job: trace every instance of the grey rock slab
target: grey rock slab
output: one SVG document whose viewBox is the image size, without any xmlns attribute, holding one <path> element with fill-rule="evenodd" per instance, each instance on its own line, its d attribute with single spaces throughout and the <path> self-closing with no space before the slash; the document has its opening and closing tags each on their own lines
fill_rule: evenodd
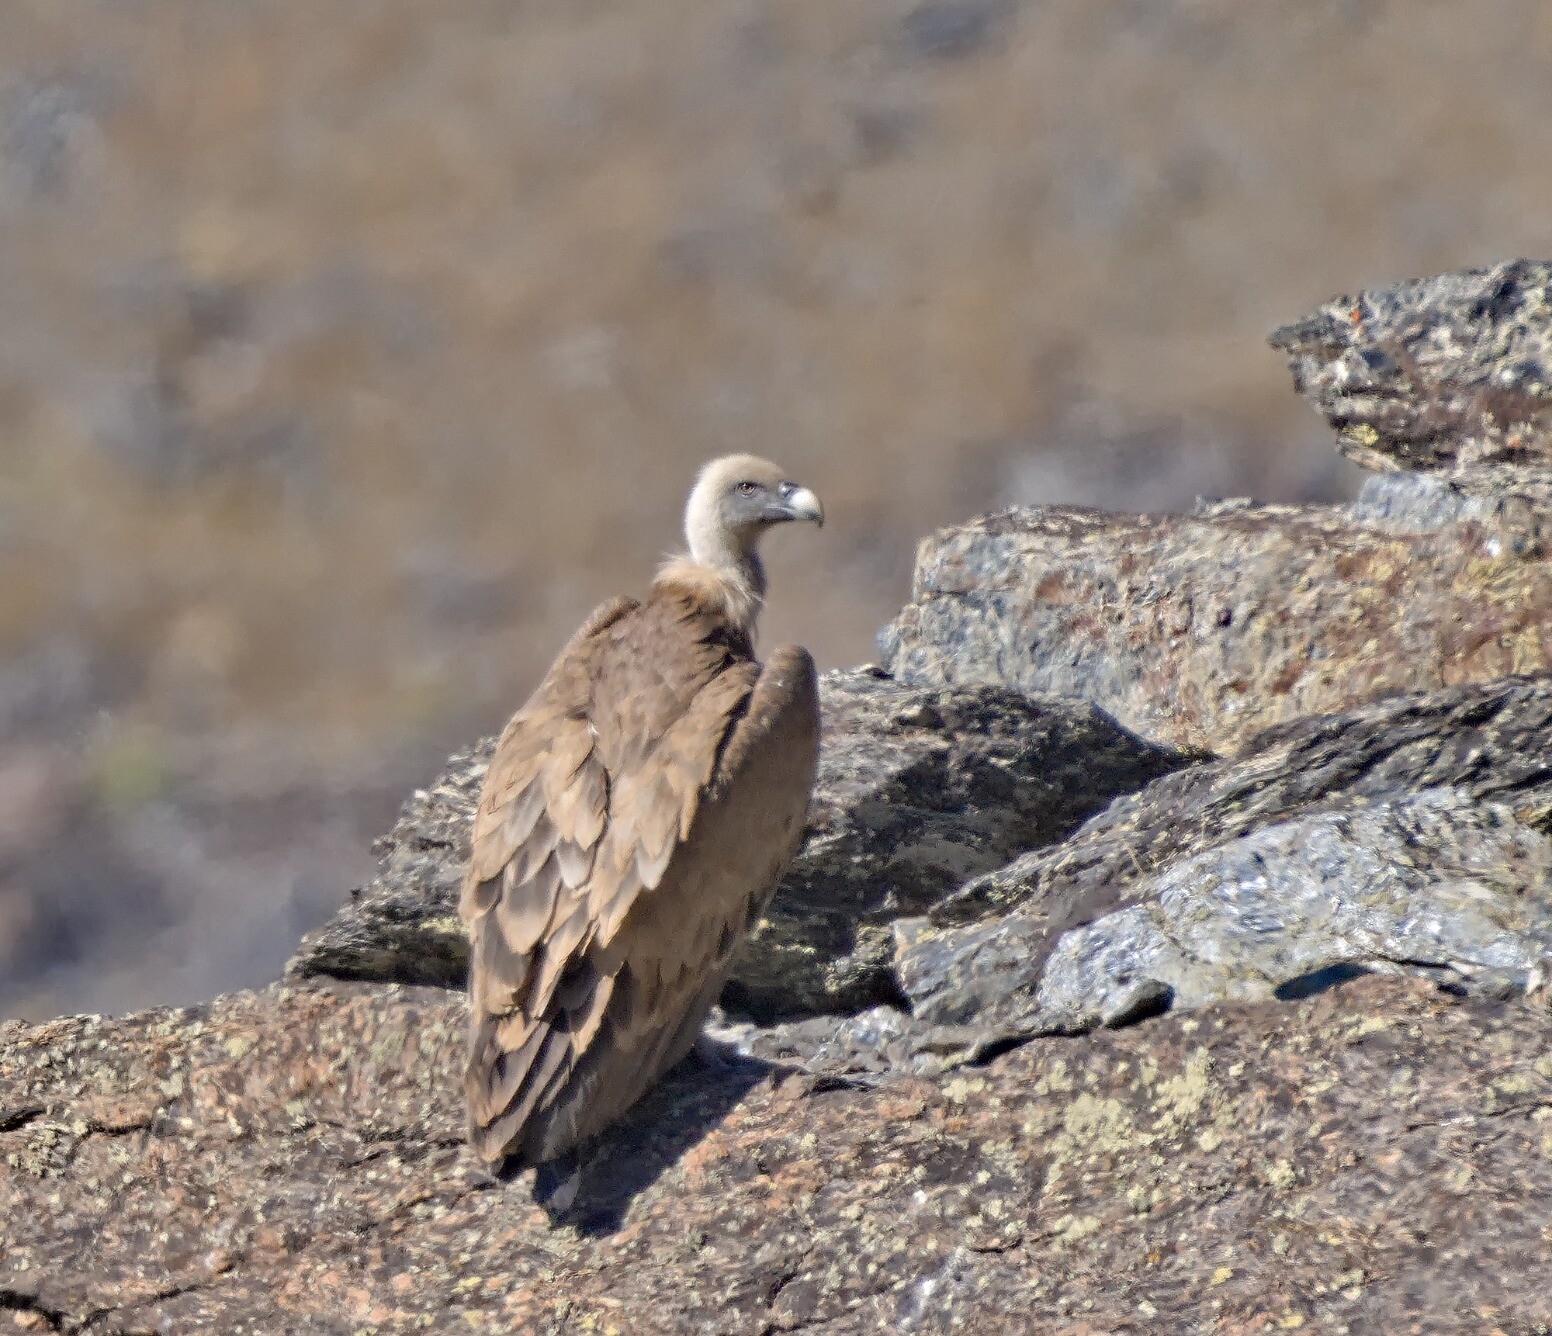
<svg viewBox="0 0 1552 1336">
<path fill-rule="evenodd" d="M 1125 902 L 1132 887 L 1175 862 L 1270 826 L 1321 810 L 1349 808 L 1441 787 L 1455 788 L 1473 798 L 1506 803 L 1526 826 L 1552 833 L 1552 678 L 1518 677 L 1376 702 L 1345 713 L 1294 720 L 1251 737 L 1237 755 L 1182 770 L 1114 802 L 1058 846 L 1028 852 L 1003 867 L 973 879 L 929 911 L 937 926 L 960 924 L 1015 908 L 1062 928 L 1093 919 Z"/>
<path fill-rule="evenodd" d="M 1017 508 L 938 532 L 919 545 L 912 599 L 881 635 L 882 663 L 902 682 L 925 686 L 993 684 L 1093 701 L 1127 728 L 1162 743 L 1231 752 L 1260 729 L 1297 717 L 1337 712 L 1377 698 L 1552 668 L 1552 473 L 1486 466 L 1443 477 L 1376 480 L 1352 505 L 1303 507 L 1235 501 L 1205 505 L 1192 515 L 1125 515 L 1068 507 Z"/>
<path fill-rule="evenodd" d="M 1398 530 L 1429 532 L 1468 522 L 1480 524 L 1499 539 L 1504 550 L 1521 556 L 1545 550 L 1552 517 L 1552 468 L 1502 465 L 1483 465 L 1454 471 L 1379 473 L 1366 478 L 1354 500 L 1344 509 L 1353 522 Z"/>
<path fill-rule="evenodd" d="M 1118 800 L 1057 847 L 1032 852 L 968 884 L 921 919 L 896 923 L 896 976 L 913 1012 L 901 1045 L 928 1066 L 974 1057 L 1017 1037 L 1109 1025 L 1212 998 L 1293 996 L 1363 970 L 1412 969 L 1453 987 L 1512 994 L 1540 987 L 1552 938 L 1552 747 L 1552 681 L 1508 679 L 1372 705 L 1341 716 L 1296 721 L 1253 739 L 1239 756 L 1196 766 Z"/>
<path fill-rule="evenodd" d="M 929 939 L 904 952 L 900 971 L 917 1027 L 954 1026 L 973 1035 L 973 1047 L 1029 1035 L 1082 1032 L 1175 1007 L 1190 1009 L 1225 1000 L 1261 1000 L 1302 995 L 1364 972 L 1417 972 L 1459 990 L 1504 995 L 1543 987 L 1552 957 L 1552 839 L 1522 824 L 1505 804 L 1479 802 L 1452 789 L 1431 789 L 1395 800 L 1283 822 L 1188 857 L 1132 888 L 1132 903 L 1061 935 L 1044 955 L 1038 921 L 1018 915 Z"/>
<path fill-rule="evenodd" d="M 1552 946 L 1552 840 L 1522 824 L 1502 804 L 1478 803 L 1454 790 L 1436 788 L 1404 799 L 1282 823 L 1184 860 L 1141 889 L 1140 903 L 1065 934 L 1050 956 L 1036 997 L 1039 1008 L 1069 1029 L 1086 1029 L 1132 1009 L 1131 996 L 1143 980 L 1166 986 L 1176 1006 L 1197 1007 L 1221 998 L 1261 999 L 1345 965 L 1381 970 L 1412 969 L 1441 973 L 1466 986 L 1481 980 L 1523 991 L 1539 982 Z"/>
<path fill-rule="evenodd" d="M 1486 462 L 1541 463 L 1552 461 L 1552 263 L 1518 260 L 1334 298 L 1308 317 L 1274 331 L 1270 343 L 1287 355 L 1295 386 L 1335 428 L 1340 452 L 1363 467 L 1374 469 L 1428 469 Z"/>
<path fill-rule="evenodd" d="M 819 773 L 804 843 L 744 953 L 724 998 L 730 1007 L 763 1019 L 830 1011 L 856 1011 L 896 998 L 890 923 L 901 915 L 920 915 L 978 874 L 1005 864 L 1022 851 L 1059 840 L 1119 793 L 1129 792 L 1193 758 L 1138 740 L 1094 707 L 1079 702 L 1035 700 L 1005 688 L 907 688 L 873 668 L 826 673 L 820 682 L 824 727 Z M 411 797 L 392 832 L 378 845 L 383 870 L 336 918 L 305 939 L 286 970 L 291 977 L 315 975 L 459 986 L 466 970 L 467 946 L 456 913 L 457 892 L 468 856 L 468 825 L 493 742 L 489 739 L 454 757 L 436 783 Z"/>
</svg>

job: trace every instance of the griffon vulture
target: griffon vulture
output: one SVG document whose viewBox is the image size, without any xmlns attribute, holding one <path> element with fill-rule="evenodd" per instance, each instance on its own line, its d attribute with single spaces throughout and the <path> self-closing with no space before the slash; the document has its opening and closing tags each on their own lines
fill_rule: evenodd
<svg viewBox="0 0 1552 1336">
<path fill-rule="evenodd" d="M 814 662 L 799 646 L 778 648 L 763 666 L 754 656 L 755 628 L 766 586 L 757 544 L 768 528 L 792 520 L 823 521 L 819 499 L 763 459 L 736 455 L 707 464 L 690 494 L 684 518 L 689 553 L 666 562 L 642 601 L 619 598 L 598 608 L 564 648 L 541 684 L 506 727 L 491 760 L 474 820 L 472 857 L 462 890 L 461 913 L 471 935 L 471 1046 L 465 1081 L 472 1148 L 488 1163 L 513 1169 L 566 1157 L 617 1119 L 694 1045 L 736 949 L 799 843 L 816 763 L 819 720 Z"/>
</svg>

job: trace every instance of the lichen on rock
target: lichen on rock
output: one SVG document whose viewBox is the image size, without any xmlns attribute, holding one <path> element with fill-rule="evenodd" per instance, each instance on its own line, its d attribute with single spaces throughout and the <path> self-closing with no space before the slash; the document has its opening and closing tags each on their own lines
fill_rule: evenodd
<svg viewBox="0 0 1552 1336">
<path fill-rule="evenodd" d="M 1259 729 L 1302 716 L 1336 713 L 1378 698 L 1552 669 L 1552 514 L 1546 473 L 1486 470 L 1409 484 L 1376 485 L 1347 506 L 1203 505 L 1195 515 L 1123 515 L 1065 507 L 1018 508 L 941 531 L 920 544 L 912 600 L 881 635 L 884 666 L 903 683 L 925 687 L 995 685 L 1092 701 L 1133 732 L 1163 744 L 1232 752 Z"/>
</svg>

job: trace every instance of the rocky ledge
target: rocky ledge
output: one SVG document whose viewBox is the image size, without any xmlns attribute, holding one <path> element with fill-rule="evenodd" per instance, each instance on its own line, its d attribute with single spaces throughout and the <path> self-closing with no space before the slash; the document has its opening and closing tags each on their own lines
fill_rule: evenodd
<svg viewBox="0 0 1552 1336">
<path fill-rule="evenodd" d="M 671 1076 L 610 1147 L 612 1196 L 587 1229 L 552 1229 L 522 1189 L 485 1179 L 462 1150 L 458 1071 L 462 1005 L 445 990 L 313 984 L 224 997 L 207 1007 L 110 1020 L 84 1016 L 2 1033 L 0 1117 L 6 1242 L 0 1262 L 0 1329 L 129 1333 L 460 1331 L 575 1333 L 1349 1331 L 1530 1331 L 1552 1319 L 1543 1274 L 1552 1213 L 1552 1015 L 1520 1004 L 1445 996 L 1426 984 L 1374 978 L 1295 1003 L 1227 1004 L 1073 1041 L 1036 1042 L 942 1081 L 907 1076 L 864 1087 L 761 1063 Z"/>
<path fill-rule="evenodd" d="M 1498 462 L 1544 465 L 1552 461 L 1552 263 L 1519 260 L 1332 300 L 1308 317 L 1276 331 L 1270 341 L 1288 357 L 1296 388 L 1318 408 L 1337 432 L 1338 449 L 1364 468 L 1427 469 Z"/>
<path fill-rule="evenodd" d="M 913 599 L 883 636 L 884 666 L 826 675 L 821 773 L 804 845 L 730 985 L 712 1029 L 727 1061 L 681 1068 L 603 1145 L 574 1218 L 552 1226 L 517 1185 L 489 1180 L 463 1150 L 458 1093 L 465 949 L 453 907 L 487 746 L 456 755 L 380 845 L 381 875 L 299 948 L 282 983 L 192 1009 L 0 1029 L 0 1328 L 111 1332 L 444 1330 L 625 1331 L 1527 1331 L 1552 1319 L 1539 1275 L 1552 1240 L 1552 678 L 1551 469 L 1537 449 L 1552 269 L 1522 263 L 1338 301 L 1275 336 L 1356 459 L 1389 469 L 1339 508 L 1204 502 L 1192 516 L 1119 516 L 1061 508 L 1011 511 L 938 534 L 922 544 Z"/>
<path fill-rule="evenodd" d="M 884 666 L 903 682 L 925 686 L 997 684 L 1091 701 L 1144 737 L 1174 745 L 1233 750 L 1254 732 L 1285 720 L 1335 712 L 1372 698 L 1548 669 L 1552 650 L 1552 470 L 1497 467 L 1442 474 L 1381 475 L 1345 506 L 1261 506 L 1247 500 L 1202 502 L 1192 515 L 1124 515 L 1067 507 L 1023 508 L 979 519 L 924 540 L 918 555 L 913 599 L 883 634 Z"/>
</svg>

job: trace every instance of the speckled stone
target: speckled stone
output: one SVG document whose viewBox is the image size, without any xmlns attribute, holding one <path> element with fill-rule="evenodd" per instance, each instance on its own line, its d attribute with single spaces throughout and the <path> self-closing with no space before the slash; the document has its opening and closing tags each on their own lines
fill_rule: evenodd
<svg viewBox="0 0 1552 1336">
<path fill-rule="evenodd" d="M 1180 771 L 1118 800 L 1052 849 L 1031 851 L 990 873 L 972 879 L 929 912 L 938 925 L 962 923 L 1014 908 L 1060 927 L 1090 921 L 1128 901 L 1129 888 L 1177 861 L 1219 847 L 1271 825 L 1330 810 L 1348 809 L 1441 788 L 1509 806 L 1518 821 L 1541 833 L 1552 833 L 1552 677 L 1519 677 L 1384 700 L 1345 713 L 1294 720 L 1249 738 L 1238 754 Z"/>
<path fill-rule="evenodd" d="M 1498 468 L 1410 484 L 1377 486 L 1349 506 L 1258 505 L 1247 501 L 1205 503 L 1193 515 L 1125 515 L 1067 507 L 1017 508 L 940 531 L 919 545 L 912 599 L 880 636 L 884 666 L 903 682 L 923 686 L 992 684 L 1091 701 L 1138 735 L 1167 744 L 1230 752 L 1260 729 L 1297 717 L 1342 711 L 1374 699 L 1552 668 L 1552 495 L 1547 472 Z"/>
<path fill-rule="evenodd" d="M 1274 332 L 1270 342 L 1287 355 L 1296 387 L 1336 429 L 1338 450 L 1363 467 L 1379 469 L 1431 469 L 1490 462 L 1541 464 L 1552 462 L 1552 263 L 1518 260 L 1334 298 L 1311 315 Z"/>
<path fill-rule="evenodd" d="M 1173 1007 L 1190 1009 L 1221 1000 L 1297 995 L 1367 971 L 1417 973 L 1458 991 L 1521 993 L 1544 988 L 1552 974 L 1552 839 L 1521 824 L 1506 805 L 1478 802 L 1452 789 L 1430 791 L 1274 824 L 1178 860 L 1129 886 L 1122 906 L 1054 937 L 1040 920 L 1012 913 L 973 928 L 923 934 L 903 949 L 899 966 L 916 1024 L 970 1026 L 977 1046 L 1032 1034 L 1075 1033 Z"/>
<path fill-rule="evenodd" d="M 1530 1331 L 1552 1319 L 1544 1273 L 1552 1206 L 1552 1013 L 1520 1003 L 1448 997 L 1418 982 L 1367 978 L 1296 1003 L 1225 1004 L 1074 1039 L 1041 1040 L 945 1079 L 831 1080 L 752 1063 L 719 1070 L 687 1065 L 644 1102 L 590 1170 L 597 1194 L 583 1227 L 551 1227 L 519 1180 L 504 1186 L 484 1176 L 462 1146 L 459 1083 L 464 1009 L 455 993 L 377 985 L 281 986 L 183 1010 L 0 1027 L 0 1330 L 253 1336 L 462 1330 L 696 1336 L 813 1332 Z"/>
</svg>

